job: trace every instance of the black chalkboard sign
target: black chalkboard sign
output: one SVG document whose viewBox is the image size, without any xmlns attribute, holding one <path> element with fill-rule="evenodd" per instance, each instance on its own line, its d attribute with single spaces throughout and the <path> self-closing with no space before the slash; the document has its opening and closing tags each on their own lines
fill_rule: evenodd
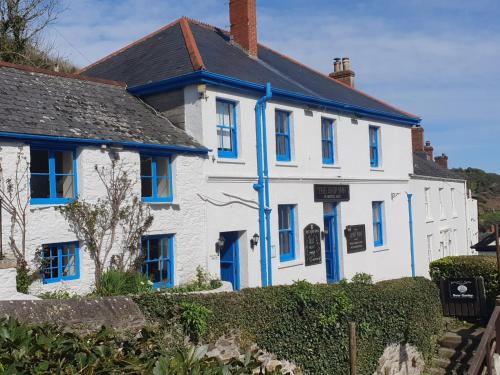
<svg viewBox="0 0 500 375">
<path fill-rule="evenodd" d="M 322 185 L 314 184 L 314 202 L 335 202 L 350 201 L 350 192 L 349 185 Z"/>
<path fill-rule="evenodd" d="M 305 227 L 303 231 L 304 235 L 305 262 L 306 266 L 321 264 L 322 260 L 321 253 L 321 231 L 319 226 L 315 224 L 311 223 Z"/>
<path fill-rule="evenodd" d="M 486 296 L 484 284 L 484 279 L 481 277 L 475 277 L 471 278 L 462 278 L 440 279 L 440 294 L 444 316 L 449 316 L 463 318 L 479 318 L 489 316 L 488 309 L 486 303 Z"/>
<path fill-rule="evenodd" d="M 365 224 L 359 225 L 351 225 L 347 226 L 344 232 L 347 242 L 347 253 L 353 253 L 367 250 L 366 249 L 366 241 Z"/>
<path fill-rule="evenodd" d="M 478 288 L 477 283 L 475 278 L 465 278 L 461 279 L 447 279 L 448 285 L 449 299 L 451 301 L 456 301 L 475 300 L 479 298 L 478 292 Z"/>
</svg>

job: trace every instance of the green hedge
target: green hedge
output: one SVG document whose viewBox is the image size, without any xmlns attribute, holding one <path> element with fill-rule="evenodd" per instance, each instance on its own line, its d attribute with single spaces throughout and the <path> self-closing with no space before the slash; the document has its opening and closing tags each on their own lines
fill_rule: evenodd
<svg viewBox="0 0 500 375">
<path fill-rule="evenodd" d="M 432 280 L 438 283 L 441 278 L 464 278 L 482 276 L 484 280 L 487 300 L 490 308 L 494 306 L 495 300 L 500 291 L 498 280 L 497 264 L 496 257 L 492 256 L 463 256 L 447 257 L 431 262 L 430 266 L 430 273 Z"/>
<path fill-rule="evenodd" d="M 385 347 L 392 343 L 408 342 L 414 344 L 427 358 L 433 353 L 436 337 L 440 334 L 442 321 L 438 291 L 434 283 L 423 278 L 404 278 L 371 285 L 360 283 L 342 283 L 334 285 L 313 285 L 301 281 L 291 286 L 280 286 L 267 288 L 246 289 L 238 293 L 229 293 L 197 295 L 175 295 L 157 294 L 138 296 L 134 299 L 148 316 L 158 321 L 166 328 L 181 324 L 179 317 L 186 302 L 197 304 L 207 308 L 213 312 L 208 318 L 208 328 L 203 336 L 206 341 L 213 340 L 233 329 L 239 329 L 247 339 L 252 341 L 283 359 L 292 360 L 309 374 L 345 374 L 349 372 L 348 363 L 348 321 L 358 322 L 358 365 L 360 374 L 372 374 Z"/>
</svg>

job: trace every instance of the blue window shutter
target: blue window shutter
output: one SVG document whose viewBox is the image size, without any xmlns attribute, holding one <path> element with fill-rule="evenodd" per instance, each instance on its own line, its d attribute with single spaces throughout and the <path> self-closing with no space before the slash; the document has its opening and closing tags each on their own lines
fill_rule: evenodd
<svg viewBox="0 0 500 375">
<path fill-rule="evenodd" d="M 238 145 L 237 122 L 237 116 L 236 103 L 232 101 L 221 99 L 216 99 L 217 128 L 218 148 L 218 157 L 223 158 L 238 158 Z"/>
</svg>

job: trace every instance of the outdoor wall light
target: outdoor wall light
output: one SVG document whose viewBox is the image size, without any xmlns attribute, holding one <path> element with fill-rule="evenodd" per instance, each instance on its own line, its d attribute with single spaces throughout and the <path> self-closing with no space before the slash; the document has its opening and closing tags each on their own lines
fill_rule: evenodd
<svg viewBox="0 0 500 375">
<path fill-rule="evenodd" d="M 201 84 L 197 86 L 197 88 L 198 94 L 200 99 L 208 99 L 208 97 L 206 93 L 207 89 L 206 85 L 205 84 Z"/>
<path fill-rule="evenodd" d="M 256 232 L 250 240 L 250 246 L 252 249 L 256 246 L 258 245 L 259 239 L 260 237 Z"/>
<path fill-rule="evenodd" d="M 215 246 L 216 248 L 216 252 L 219 253 L 222 249 L 225 243 L 225 238 L 221 235 L 217 241 L 216 242 Z"/>
</svg>

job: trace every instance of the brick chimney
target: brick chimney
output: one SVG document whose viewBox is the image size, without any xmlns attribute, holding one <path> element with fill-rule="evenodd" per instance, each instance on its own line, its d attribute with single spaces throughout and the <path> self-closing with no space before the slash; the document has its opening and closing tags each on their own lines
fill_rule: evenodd
<svg viewBox="0 0 500 375">
<path fill-rule="evenodd" d="M 230 34 L 233 39 L 233 41 L 247 51 L 250 56 L 257 57 L 257 41 L 256 0 L 230 0 L 229 4 L 230 16 Z"/>
<path fill-rule="evenodd" d="M 440 166 L 445 169 L 448 169 L 448 156 L 443 153 L 441 156 L 436 156 L 434 160 Z"/>
<path fill-rule="evenodd" d="M 432 161 L 433 161 L 433 148 L 430 141 L 426 141 L 425 144 L 424 148 L 424 152 L 426 153 L 427 160 Z"/>
<path fill-rule="evenodd" d="M 412 141 L 412 148 L 413 152 L 423 152 L 424 150 L 424 129 L 420 126 L 418 126 L 411 129 Z"/>
<path fill-rule="evenodd" d="M 342 70 L 339 68 L 341 67 L 340 58 L 334 58 L 334 71 L 328 75 L 334 79 L 344 83 L 354 88 L 354 79 L 355 75 L 354 71 L 350 70 L 350 61 L 348 57 L 344 57 L 342 60 Z"/>
</svg>

